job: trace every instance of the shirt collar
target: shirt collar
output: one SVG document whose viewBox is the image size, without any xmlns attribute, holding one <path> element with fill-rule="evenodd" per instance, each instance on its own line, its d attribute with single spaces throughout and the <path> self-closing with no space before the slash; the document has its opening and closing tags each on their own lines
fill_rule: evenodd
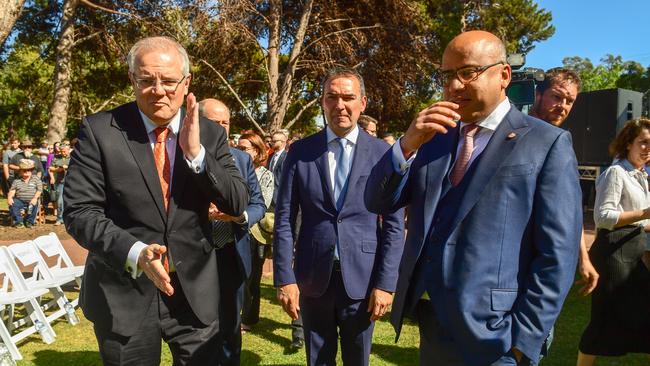
<svg viewBox="0 0 650 366">
<path fill-rule="evenodd" d="M 356 145 L 359 133 L 359 128 L 357 124 L 344 138 L 350 143 L 354 145 Z M 327 128 L 326 126 L 327 142 L 328 144 L 338 138 L 338 137 L 331 129 L 328 124 Z"/>
<path fill-rule="evenodd" d="M 171 130 L 172 134 L 177 135 L 180 127 L 180 122 L 181 108 L 171 119 L 167 125 Z M 148 135 L 155 129 L 160 126 L 157 125 L 143 113 L 138 109 L 144 123 L 145 128 Z"/>
<path fill-rule="evenodd" d="M 497 107 L 482 121 L 478 122 L 478 126 L 482 127 L 482 129 L 487 129 L 491 131 L 495 131 L 499 125 L 503 120 L 508 112 L 510 111 L 511 107 L 510 103 L 508 98 L 506 97 L 503 101 L 499 103 Z M 461 122 L 461 130 L 468 123 Z"/>
<path fill-rule="evenodd" d="M 646 176 L 648 175 L 646 169 L 641 170 L 637 169 L 626 159 L 621 159 L 614 162 L 617 163 L 625 168 L 629 175 L 633 176 L 639 174 Z"/>
</svg>

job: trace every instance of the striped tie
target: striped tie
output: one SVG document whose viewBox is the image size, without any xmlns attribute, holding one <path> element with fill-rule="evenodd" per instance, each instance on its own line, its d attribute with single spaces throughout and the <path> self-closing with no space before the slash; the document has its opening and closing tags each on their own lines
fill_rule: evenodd
<svg viewBox="0 0 650 366">
<path fill-rule="evenodd" d="M 474 124 L 468 124 L 463 127 L 464 138 L 464 142 L 460 152 L 450 176 L 450 181 L 453 186 L 457 186 L 464 176 L 468 167 L 474 148 L 474 136 L 480 129 L 478 125 Z"/>
<path fill-rule="evenodd" d="M 162 192 L 164 206 L 166 211 L 168 211 L 168 207 L 170 196 L 171 167 L 169 157 L 166 151 L 166 141 L 168 136 L 169 130 L 167 127 L 158 127 L 153 131 L 156 137 L 156 141 L 154 147 L 154 157 Z M 162 264 L 168 274 L 170 272 L 169 263 L 169 255 L 163 255 L 162 260 Z"/>
</svg>

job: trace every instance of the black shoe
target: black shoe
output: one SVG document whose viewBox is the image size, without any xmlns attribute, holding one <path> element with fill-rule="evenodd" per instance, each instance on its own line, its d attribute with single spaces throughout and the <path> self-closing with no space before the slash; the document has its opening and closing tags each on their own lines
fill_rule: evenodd
<svg viewBox="0 0 650 366">
<path fill-rule="evenodd" d="M 24 223 L 24 224 L 26 228 L 30 228 L 34 225 L 33 224 L 27 221 Z"/>
<path fill-rule="evenodd" d="M 304 340 L 301 338 L 294 338 L 291 344 L 291 348 L 295 350 L 300 349 L 304 347 Z"/>
</svg>

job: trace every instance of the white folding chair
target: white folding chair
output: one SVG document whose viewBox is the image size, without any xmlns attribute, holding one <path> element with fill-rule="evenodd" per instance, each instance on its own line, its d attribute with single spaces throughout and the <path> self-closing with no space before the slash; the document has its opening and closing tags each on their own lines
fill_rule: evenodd
<svg viewBox="0 0 650 366">
<path fill-rule="evenodd" d="M 41 305 L 42 310 L 47 310 L 55 304 L 58 306 L 58 310 L 47 316 L 47 321 L 52 322 L 62 316 L 65 316 L 68 322 L 72 325 L 76 325 L 79 320 L 74 311 L 74 305 L 67 298 L 61 286 L 76 280 L 74 274 L 54 274 L 50 272 L 48 267 L 35 244 L 30 241 L 13 244 L 8 246 L 8 252 L 23 266 L 32 269 L 32 275 L 28 277 L 22 273 L 25 282 L 29 288 L 45 288 L 52 294 L 53 300 Z"/>
<path fill-rule="evenodd" d="M 56 262 L 48 267 L 54 277 L 66 277 L 71 275 L 74 276 L 78 286 L 80 287 L 82 278 L 84 271 L 84 266 L 76 266 L 71 259 L 55 233 L 52 232 L 47 235 L 40 236 L 33 240 L 33 242 L 39 250 L 43 252 L 47 257 L 56 259 Z"/>
<path fill-rule="evenodd" d="M 37 298 L 49 292 L 46 288 L 28 289 L 18 267 L 6 247 L 0 247 L 0 274 L 3 278 L 0 290 L 0 318 L 0 338 L 7 348 L 14 360 L 21 360 L 22 356 L 17 347 L 17 343 L 28 336 L 38 332 L 44 342 L 49 344 L 54 341 L 55 333 L 39 305 Z M 14 319 L 15 305 L 24 305 L 27 316 L 18 320 Z M 26 328 L 14 334 L 13 332 L 26 324 L 31 324 Z M 6 316 L 7 322 L 3 322 Z"/>
</svg>

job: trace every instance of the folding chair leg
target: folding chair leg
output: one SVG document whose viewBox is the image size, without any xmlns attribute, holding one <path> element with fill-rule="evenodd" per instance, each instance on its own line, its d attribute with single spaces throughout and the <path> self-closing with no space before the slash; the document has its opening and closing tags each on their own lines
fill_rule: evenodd
<svg viewBox="0 0 650 366">
<path fill-rule="evenodd" d="M 19 351 L 11 336 L 10 332 L 8 330 L 5 326 L 5 324 L 0 321 L 0 339 L 8 349 L 13 360 L 23 360 L 22 356 Z"/>
<path fill-rule="evenodd" d="M 56 334 L 35 299 L 31 299 L 24 304 L 31 320 L 42 339 L 44 343 L 49 344 L 53 343 L 55 339 Z"/>
</svg>

